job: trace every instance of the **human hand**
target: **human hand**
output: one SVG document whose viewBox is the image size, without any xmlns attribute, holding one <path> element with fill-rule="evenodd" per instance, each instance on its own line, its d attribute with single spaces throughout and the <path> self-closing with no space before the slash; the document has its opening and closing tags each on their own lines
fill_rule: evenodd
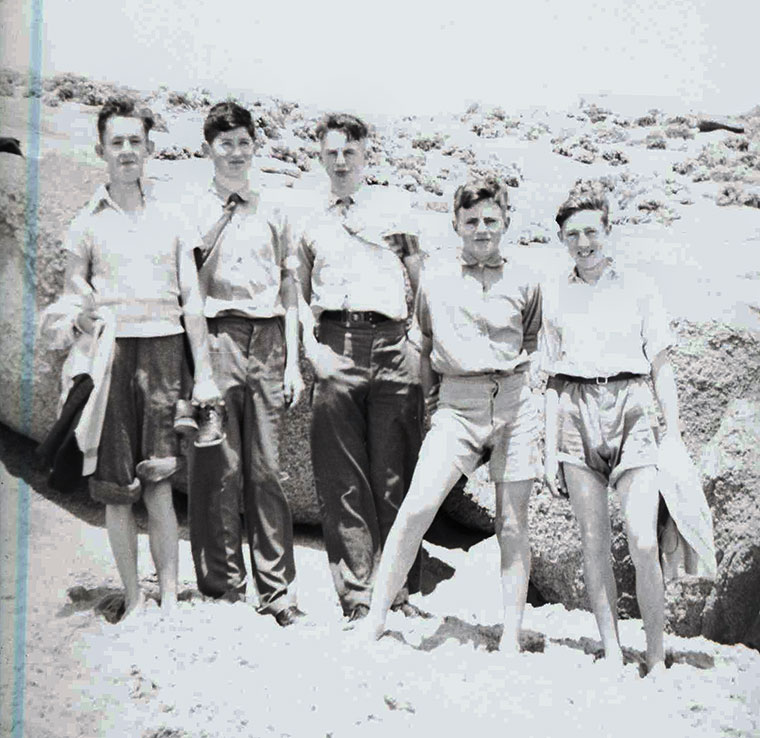
<svg viewBox="0 0 760 738">
<path fill-rule="evenodd" d="M 305 388 L 305 385 L 297 362 L 286 364 L 283 377 L 283 390 L 285 403 L 288 408 L 294 407 L 298 402 Z"/>
<path fill-rule="evenodd" d="M 544 464 L 544 484 L 549 490 L 552 496 L 556 498 L 566 497 L 567 495 L 565 491 L 561 489 L 558 478 L 559 466 L 556 454 L 556 451 L 547 451 Z"/>
<path fill-rule="evenodd" d="M 201 405 L 217 404 L 221 402 L 221 394 L 215 381 L 211 378 L 206 378 L 195 382 L 193 387 L 192 400 L 194 404 Z"/>
<path fill-rule="evenodd" d="M 100 319 L 95 302 L 94 297 L 91 292 L 87 292 L 83 297 L 82 307 L 75 319 L 75 325 L 77 329 L 84 333 L 92 335 L 96 334 L 96 325 Z"/>
</svg>

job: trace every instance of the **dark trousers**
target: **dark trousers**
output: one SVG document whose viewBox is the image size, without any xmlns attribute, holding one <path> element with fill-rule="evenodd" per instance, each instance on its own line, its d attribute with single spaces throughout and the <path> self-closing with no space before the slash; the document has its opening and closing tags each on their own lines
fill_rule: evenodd
<svg viewBox="0 0 760 738">
<path fill-rule="evenodd" d="M 279 478 L 279 428 L 284 402 L 282 386 L 285 354 L 282 320 L 277 318 L 258 320 L 233 317 L 209 319 L 209 338 L 214 376 L 225 403 L 225 440 L 218 446 L 191 450 L 189 457 L 189 513 L 191 546 L 199 589 L 203 593 L 215 597 L 245 593 L 246 573 L 242 551 L 241 506 L 244 512 L 254 577 L 260 600 L 259 611 L 275 613 L 295 603 L 293 537 L 291 512 Z"/>
<path fill-rule="evenodd" d="M 321 509 L 324 539 L 333 578 L 344 612 L 348 613 L 358 604 L 369 604 L 374 577 L 383 545 L 410 484 L 422 438 L 423 399 L 418 380 L 418 355 L 406 338 L 404 323 L 395 322 L 351 324 L 350 328 L 341 323 L 323 320 L 319 329 L 319 341 L 350 360 L 352 365 L 331 378 L 315 381 L 311 443 L 316 490 Z M 419 555 L 397 602 L 408 600 L 408 589 L 419 589 Z"/>
</svg>

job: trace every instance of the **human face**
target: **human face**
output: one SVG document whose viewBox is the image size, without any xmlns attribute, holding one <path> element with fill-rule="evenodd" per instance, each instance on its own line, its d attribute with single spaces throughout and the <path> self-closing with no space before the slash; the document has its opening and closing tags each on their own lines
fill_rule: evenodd
<svg viewBox="0 0 760 738">
<path fill-rule="evenodd" d="M 142 175 L 144 163 L 153 150 L 153 144 L 147 137 L 142 120 L 138 118 L 118 116 L 108 118 L 102 140 L 96 145 L 96 152 L 107 164 L 110 184 L 134 184 Z"/>
<path fill-rule="evenodd" d="M 458 211 L 454 223 L 454 229 L 462 239 L 462 254 L 482 263 L 498 254 L 500 241 L 509 224 L 509 218 L 505 216 L 498 204 L 490 200 L 483 200 L 468 208 L 462 208 Z"/>
<path fill-rule="evenodd" d="M 598 210 L 582 210 L 573 214 L 565 220 L 559 235 L 575 262 L 578 269 L 586 272 L 600 266 L 605 260 L 605 246 L 610 229 L 603 224 L 603 213 Z"/>
<path fill-rule="evenodd" d="M 362 183 L 366 159 L 366 140 L 353 141 L 349 140 L 344 132 L 334 129 L 329 129 L 323 139 L 321 145 L 321 161 L 330 179 L 332 192 L 336 195 L 341 196 L 351 195 L 358 190 Z"/>
<path fill-rule="evenodd" d="M 210 144 L 204 142 L 203 149 L 213 162 L 216 177 L 224 182 L 239 183 L 247 180 L 254 153 L 254 141 L 247 129 L 241 126 L 228 131 L 218 133 Z"/>
</svg>

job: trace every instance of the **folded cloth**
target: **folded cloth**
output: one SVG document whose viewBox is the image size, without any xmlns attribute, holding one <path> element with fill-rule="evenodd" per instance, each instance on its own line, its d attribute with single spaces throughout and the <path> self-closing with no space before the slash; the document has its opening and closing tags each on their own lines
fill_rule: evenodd
<svg viewBox="0 0 760 738">
<path fill-rule="evenodd" d="M 660 555 L 665 579 L 677 578 L 681 562 L 687 574 L 695 574 L 711 579 L 715 578 L 717 571 L 712 516 L 703 491 L 699 474 L 681 439 L 666 436 L 659 445 L 658 482 L 661 496 L 667 508 L 668 517 L 661 526 L 660 543 Z"/>
<path fill-rule="evenodd" d="M 59 420 L 43 444 L 42 456 L 55 459 L 56 451 L 53 447 L 57 439 L 67 444 L 66 453 L 60 458 L 76 464 L 77 455 L 72 448 L 68 427 L 74 423 L 73 435 L 78 448 L 82 455 L 81 477 L 91 475 L 96 469 L 98 447 L 103 424 L 110 385 L 111 369 L 115 343 L 115 319 L 112 312 L 99 306 L 94 335 L 73 330 L 74 319 L 81 307 L 81 298 L 74 295 L 66 295 L 47 308 L 42 319 L 41 332 L 49 338 L 52 348 L 69 348 L 68 355 L 62 367 L 61 384 L 61 394 L 58 410 Z M 81 384 L 80 376 L 90 376 L 92 387 L 84 402 L 82 388 L 72 395 L 71 391 L 75 384 Z M 69 485 L 76 475 L 73 469 L 68 471 L 61 477 Z M 67 405 L 66 415 L 69 420 L 61 422 Z"/>
<path fill-rule="evenodd" d="M 58 418 L 42 443 L 37 447 L 35 454 L 41 465 L 50 472 L 48 479 L 48 486 L 61 492 L 69 493 L 74 491 L 82 477 L 83 455 L 76 441 L 75 431 L 93 388 L 93 383 L 89 374 L 78 374 L 74 379 Z"/>
</svg>

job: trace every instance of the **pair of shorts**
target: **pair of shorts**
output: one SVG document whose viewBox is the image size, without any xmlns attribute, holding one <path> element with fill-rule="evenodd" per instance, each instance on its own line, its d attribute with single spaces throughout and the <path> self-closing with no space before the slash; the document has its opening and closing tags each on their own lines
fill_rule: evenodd
<svg viewBox="0 0 760 738">
<path fill-rule="evenodd" d="M 177 335 L 143 338 L 116 338 L 115 343 L 108 400 L 98 450 L 97 468 L 89 482 L 91 498 L 106 504 L 130 504 L 141 498 L 141 482 L 154 483 L 170 478 L 179 468 L 179 440 L 173 428 L 173 418 L 182 383 L 183 364 L 185 359 L 182 333 Z"/>
<path fill-rule="evenodd" d="M 453 461 L 463 474 L 470 475 L 481 462 L 485 452 L 490 451 L 489 471 L 491 480 L 496 483 L 520 481 L 539 478 L 541 472 L 539 444 L 539 424 L 534 396 L 530 389 L 526 371 L 507 375 L 489 374 L 460 377 L 444 376 L 441 383 L 438 407 L 432 418 L 431 427 L 423 443 L 426 447 L 435 449 L 437 455 Z"/>
<path fill-rule="evenodd" d="M 558 394 L 558 461 L 587 467 L 597 474 L 603 483 L 613 487 L 624 472 L 630 469 L 658 464 L 658 456 L 656 436 L 657 419 L 652 392 L 646 380 L 642 377 L 610 381 L 605 384 L 583 383 L 554 378 L 550 379 L 550 386 L 555 388 Z"/>
</svg>

